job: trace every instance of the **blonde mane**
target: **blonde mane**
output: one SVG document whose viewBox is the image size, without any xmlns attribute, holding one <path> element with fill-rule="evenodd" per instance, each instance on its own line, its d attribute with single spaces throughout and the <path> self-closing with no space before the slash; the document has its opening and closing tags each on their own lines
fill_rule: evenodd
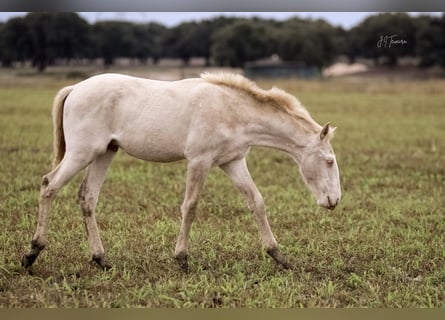
<svg viewBox="0 0 445 320">
<path fill-rule="evenodd" d="M 253 82 L 241 75 L 232 73 L 209 73 L 205 72 L 200 75 L 202 79 L 217 85 L 224 85 L 234 89 L 237 89 L 244 92 L 263 104 L 267 104 L 292 116 L 293 117 L 310 124 L 310 128 L 315 132 L 319 131 L 321 127 L 313 120 L 306 109 L 297 98 L 281 89 L 274 87 L 268 90 L 265 90 L 259 87 Z"/>
</svg>

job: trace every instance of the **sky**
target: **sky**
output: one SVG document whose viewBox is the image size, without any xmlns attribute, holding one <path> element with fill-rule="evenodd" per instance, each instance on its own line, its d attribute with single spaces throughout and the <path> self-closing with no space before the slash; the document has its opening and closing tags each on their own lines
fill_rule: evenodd
<svg viewBox="0 0 445 320">
<path fill-rule="evenodd" d="M 140 23 L 151 22 L 157 22 L 169 27 L 174 26 L 186 21 L 199 21 L 205 19 L 210 19 L 214 17 L 221 16 L 254 17 L 269 18 L 277 20 L 284 20 L 294 16 L 305 18 L 314 18 L 312 19 L 322 18 L 334 25 L 349 29 L 360 23 L 366 17 L 376 13 L 370 12 L 79 12 L 80 15 L 90 23 L 100 20 L 123 20 L 132 21 Z M 23 16 L 27 12 L 0 12 L 0 21 L 7 21 L 10 17 L 19 16 Z M 440 13 L 415 13 L 411 13 L 411 15 L 427 14 L 440 15 Z"/>
<path fill-rule="evenodd" d="M 154 21 L 165 25 L 169 27 L 174 26 L 185 21 L 209 19 L 215 17 L 220 16 L 255 17 L 270 18 L 278 20 L 284 20 L 294 16 L 299 16 L 305 18 L 324 18 L 334 25 L 340 25 L 347 29 L 359 23 L 364 18 L 373 13 L 355 13 L 347 12 L 343 13 L 331 12 L 310 12 L 306 13 L 300 12 L 175 12 L 132 12 L 128 13 L 122 12 L 108 13 L 92 12 L 90 13 L 79 13 L 90 22 L 104 19 L 109 17 L 135 21 L 139 22 Z"/>
</svg>

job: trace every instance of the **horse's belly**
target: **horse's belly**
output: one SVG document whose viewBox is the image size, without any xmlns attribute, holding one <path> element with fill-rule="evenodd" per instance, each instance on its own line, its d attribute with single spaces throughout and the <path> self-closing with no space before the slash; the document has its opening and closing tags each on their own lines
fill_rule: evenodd
<svg viewBox="0 0 445 320">
<path fill-rule="evenodd" d="M 124 135 L 117 139 L 118 146 L 129 154 L 137 158 L 148 161 L 163 162 L 169 162 L 184 159 L 183 137 L 166 133 L 161 134 L 153 132 L 151 133 L 145 133 L 137 136 L 127 137 Z"/>
<path fill-rule="evenodd" d="M 171 102 L 162 104 L 149 104 L 144 108 L 138 109 L 134 107 L 129 103 L 124 105 L 116 115 L 118 119 L 114 122 L 113 129 L 116 135 L 116 139 L 120 147 L 129 154 L 140 159 L 149 161 L 166 162 L 179 160 L 184 158 L 184 147 L 188 135 L 189 127 L 189 113 L 184 106 L 180 109 Z"/>
<path fill-rule="evenodd" d="M 148 161 L 161 162 L 171 162 L 180 160 L 184 159 L 184 155 L 176 150 L 172 150 L 167 148 L 162 149 L 158 147 L 160 146 L 150 148 L 150 147 L 143 149 L 128 147 L 123 145 L 122 149 L 130 155 L 142 160 Z"/>
</svg>

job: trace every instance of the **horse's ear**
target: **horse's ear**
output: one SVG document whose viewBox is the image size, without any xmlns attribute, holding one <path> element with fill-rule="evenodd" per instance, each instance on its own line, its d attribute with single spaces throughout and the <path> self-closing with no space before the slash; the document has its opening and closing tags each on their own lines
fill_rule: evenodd
<svg viewBox="0 0 445 320">
<path fill-rule="evenodd" d="M 330 122 L 327 122 L 323 127 L 320 133 L 320 140 L 324 140 L 329 133 L 330 126 Z"/>
</svg>

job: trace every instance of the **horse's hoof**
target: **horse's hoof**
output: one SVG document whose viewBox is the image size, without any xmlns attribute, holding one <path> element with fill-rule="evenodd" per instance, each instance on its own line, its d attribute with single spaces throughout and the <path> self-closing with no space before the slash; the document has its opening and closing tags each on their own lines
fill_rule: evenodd
<svg viewBox="0 0 445 320">
<path fill-rule="evenodd" d="M 178 254 L 175 258 L 182 272 L 188 273 L 189 269 L 188 268 L 188 263 L 187 254 L 183 253 L 179 254 Z"/>
<path fill-rule="evenodd" d="M 294 268 L 293 265 L 288 262 L 287 262 L 278 249 L 279 248 L 272 248 L 274 249 L 269 249 L 267 250 L 267 254 L 272 257 L 275 261 L 285 269 L 288 270 L 290 270 Z"/>
<path fill-rule="evenodd" d="M 22 256 L 21 263 L 22 267 L 26 269 L 27 269 L 32 266 L 37 257 L 37 255 L 33 254 L 25 254 Z"/>
<path fill-rule="evenodd" d="M 41 251 L 45 248 L 45 245 L 40 243 L 36 240 L 32 240 L 31 243 L 31 249 L 28 253 L 23 255 L 21 260 L 21 264 L 23 268 L 27 269 L 32 266 L 32 265 L 35 261 L 39 255 Z"/>
<path fill-rule="evenodd" d="M 101 269 L 105 271 L 111 269 L 112 267 L 112 265 L 106 259 L 104 254 L 100 254 L 98 255 L 93 255 L 93 257 L 92 259 Z"/>
</svg>

